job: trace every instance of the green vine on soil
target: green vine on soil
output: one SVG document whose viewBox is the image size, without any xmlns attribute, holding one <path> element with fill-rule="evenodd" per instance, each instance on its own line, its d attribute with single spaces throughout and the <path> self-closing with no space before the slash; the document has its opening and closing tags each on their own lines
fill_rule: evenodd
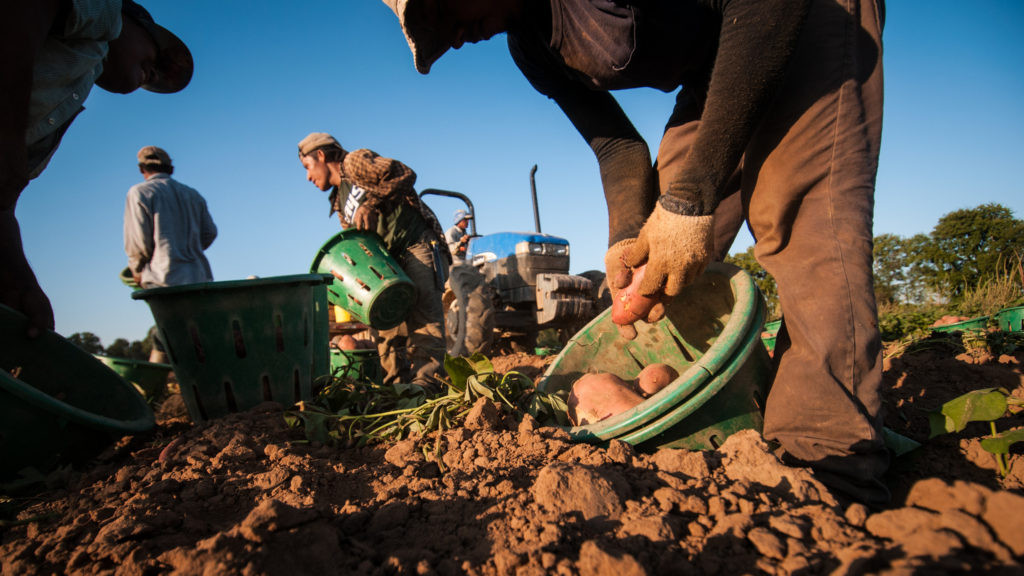
<svg viewBox="0 0 1024 576">
<path fill-rule="evenodd" d="M 565 399 L 557 394 L 549 394 L 536 390 L 531 380 L 520 372 L 497 373 L 489 359 L 478 353 L 468 358 L 446 356 L 444 364 L 448 377 L 443 395 L 428 397 L 423 388 L 412 384 L 381 385 L 364 379 L 332 378 L 313 402 L 299 402 L 296 408 L 285 412 L 286 421 L 293 427 L 302 427 L 308 441 L 329 445 L 352 447 L 399 440 L 411 436 L 425 437 L 432 432 L 443 431 L 462 425 L 478 398 L 486 398 L 498 404 L 503 412 L 521 418 L 528 413 L 542 423 L 567 425 Z M 440 434 L 433 449 L 436 458 L 440 455 Z"/>
</svg>

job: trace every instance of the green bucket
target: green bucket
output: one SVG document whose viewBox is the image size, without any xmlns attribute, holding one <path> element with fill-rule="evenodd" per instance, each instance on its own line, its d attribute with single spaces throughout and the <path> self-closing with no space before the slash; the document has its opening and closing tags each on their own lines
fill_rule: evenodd
<svg viewBox="0 0 1024 576">
<path fill-rule="evenodd" d="M 667 306 L 666 317 L 655 324 L 637 323 L 638 337 L 631 341 L 621 338 L 607 309 L 572 338 L 542 377 L 537 388 L 546 392 L 569 391 L 576 380 L 588 372 L 609 372 L 625 380 L 634 379 L 645 366 L 654 363 L 668 363 L 681 375 L 665 388 L 635 407 L 594 424 L 567 429 L 573 440 L 600 444 L 617 438 L 645 450 L 663 448 L 714 449 L 721 445 L 730 434 L 745 429 L 762 430 L 763 407 L 770 383 L 770 363 L 768 355 L 760 340 L 765 314 L 764 300 L 750 276 L 737 267 L 717 263 L 709 265 L 705 273 Z"/>
<path fill-rule="evenodd" d="M 399 265 L 386 250 L 379 236 L 375 233 L 353 229 L 346 229 L 333 236 L 319 251 L 311 267 L 312 272 L 332 275 L 333 280 L 328 287 L 328 299 L 330 303 L 349 311 L 357 321 L 380 330 L 395 328 L 404 321 L 416 299 L 416 288 Z"/>
<path fill-rule="evenodd" d="M 167 378 L 172 369 L 172 365 L 125 358 L 94 355 L 97 359 L 126 380 L 132 383 L 147 400 L 153 400 L 162 396 L 167 391 Z"/>
<path fill-rule="evenodd" d="M 1014 332 L 1020 332 L 1024 331 L 1024 306 L 1017 306 L 1019 307 L 1005 308 L 999 311 L 996 317 L 998 324 L 1000 330 Z"/>
<path fill-rule="evenodd" d="M 311 398 L 314 380 L 329 373 L 326 283 L 330 278 L 319 273 L 258 279 L 202 283 L 133 291 L 132 298 L 146 301 L 150 307 L 179 384 L 184 401 L 193 421 L 199 423 L 231 413 L 249 409 L 265 401 L 275 401 L 286 405 Z"/>
<path fill-rule="evenodd" d="M 21 469 L 32 468 L 42 474 L 62 465 L 81 463 L 93 457 L 122 436 L 147 432 L 155 427 L 153 411 L 135 388 L 79 347 L 54 332 L 45 331 L 34 339 L 27 338 L 28 321 L 25 316 L 0 304 L 0 484 L 17 478 Z"/>
<path fill-rule="evenodd" d="M 777 339 L 777 335 L 781 325 L 781 320 L 776 320 L 771 322 L 767 322 L 764 327 L 761 337 L 762 342 L 769 354 L 773 355 Z"/>
<path fill-rule="evenodd" d="M 931 331 L 943 333 L 959 332 L 980 331 L 984 331 L 987 327 L 989 316 L 981 316 L 951 324 L 931 328 Z"/>
<path fill-rule="evenodd" d="M 331 372 L 334 377 L 369 381 L 379 384 L 383 382 L 383 371 L 380 361 L 380 357 L 377 351 L 365 349 L 357 350 L 342 350 L 331 346 L 330 350 L 331 364 Z"/>
</svg>

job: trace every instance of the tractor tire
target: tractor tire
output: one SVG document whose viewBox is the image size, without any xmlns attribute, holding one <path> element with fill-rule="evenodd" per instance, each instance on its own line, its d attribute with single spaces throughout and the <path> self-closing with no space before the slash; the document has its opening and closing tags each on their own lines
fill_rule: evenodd
<svg viewBox="0 0 1024 576">
<path fill-rule="evenodd" d="M 491 352 L 494 340 L 495 324 L 495 312 L 489 286 L 485 278 L 477 269 L 470 265 L 459 265 L 452 268 L 449 284 L 453 297 L 444 297 L 445 310 L 446 338 L 449 356 L 469 356 L 477 352 L 487 354 Z"/>
<path fill-rule="evenodd" d="M 597 270 L 588 270 L 579 275 L 592 281 L 592 287 L 591 295 L 594 303 L 593 311 L 595 316 L 612 305 L 612 296 L 609 289 L 605 273 Z"/>
</svg>

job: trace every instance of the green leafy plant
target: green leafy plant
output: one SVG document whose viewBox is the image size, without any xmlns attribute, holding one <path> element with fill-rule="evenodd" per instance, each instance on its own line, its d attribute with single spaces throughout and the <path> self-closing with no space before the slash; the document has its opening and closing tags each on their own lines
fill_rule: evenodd
<svg viewBox="0 0 1024 576">
<path fill-rule="evenodd" d="M 497 373 L 489 359 L 478 353 L 468 358 L 446 356 L 444 365 L 449 377 L 446 394 L 429 399 L 420 386 L 408 384 L 380 385 L 364 380 L 334 378 L 313 402 L 299 404 L 296 409 L 286 412 L 285 417 L 290 425 L 304 428 L 307 439 L 325 444 L 356 446 L 401 439 L 414 434 L 421 436 L 461 425 L 477 400 L 484 397 L 498 404 L 504 412 L 515 414 L 529 413 L 540 422 L 567 425 L 566 404 L 561 396 L 537 391 L 529 378 L 519 372 Z M 439 441 L 435 446 L 435 456 L 439 456 Z"/>
<path fill-rule="evenodd" d="M 989 422 L 991 435 L 981 440 L 982 448 L 993 454 L 1002 476 L 1007 476 L 1007 460 L 1010 447 L 1015 443 L 1024 441 L 1024 428 L 1015 428 L 1001 433 L 997 431 L 996 421 L 1009 415 L 1015 414 L 1024 410 L 1024 399 L 1013 397 L 1004 388 L 986 388 L 970 392 L 947 402 L 938 410 L 928 413 L 932 439 L 940 434 L 962 432 L 970 422 Z"/>
</svg>

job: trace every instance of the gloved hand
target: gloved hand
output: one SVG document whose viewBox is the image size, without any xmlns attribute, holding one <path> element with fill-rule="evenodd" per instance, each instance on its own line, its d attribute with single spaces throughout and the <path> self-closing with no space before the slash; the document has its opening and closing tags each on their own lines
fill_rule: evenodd
<svg viewBox="0 0 1024 576">
<path fill-rule="evenodd" d="M 367 230 L 375 232 L 377 229 L 377 223 L 379 216 L 379 212 L 375 209 L 363 205 L 359 207 L 353 217 L 353 226 L 360 230 Z"/>
<path fill-rule="evenodd" d="M 704 271 L 713 251 L 713 219 L 712 215 L 700 216 L 686 215 L 672 209 L 680 207 L 676 198 L 664 195 L 659 200 L 653 212 L 644 225 L 637 239 L 623 254 L 623 263 L 634 268 L 646 262 L 645 275 L 639 287 L 639 293 L 645 296 L 654 296 L 660 293 L 670 297 L 678 295 L 685 286 L 691 283 Z"/>
<path fill-rule="evenodd" d="M 613 299 L 614 300 L 620 290 L 628 286 L 632 280 L 632 269 L 624 264 L 623 260 L 623 256 L 626 250 L 635 243 L 636 238 L 629 238 L 618 242 L 610 247 L 606 252 L 604 260 L 605 262 L 606 280 Z"/>
</svg>

